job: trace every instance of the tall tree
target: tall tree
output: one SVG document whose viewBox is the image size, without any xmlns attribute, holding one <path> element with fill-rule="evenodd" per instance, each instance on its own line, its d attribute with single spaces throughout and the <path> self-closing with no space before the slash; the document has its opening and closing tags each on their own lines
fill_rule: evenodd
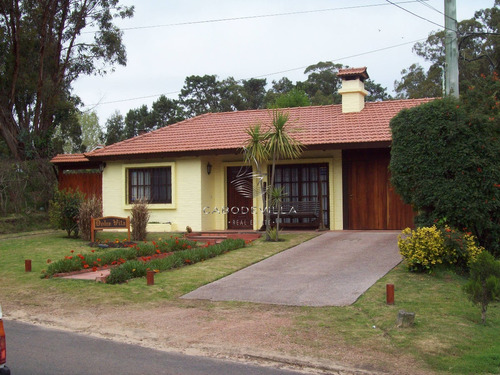
<svg viewBox="0 0 500 375">
<path fill-rule="evenodd" d="M 77 77 L 83 74 L 105 74 L 109 66 L 116 64 L 126 65 L 126 55 L 121 32 L 113 23 L 113 17 L 132 17 L 134 7 L 121 7 L 118 0 L 2 0 L 0 6 L 0 133 L 6 143 L 13 157 L 19 160 L 31 157 L 44 157 L 50 155 L 50 140 L 58 120 L 65 117 L 64 111 L 78 103 L 71 97 L 71 85 Z M 96 29 L 93 39 L 81 33 L 87 26 Z"/>
<path fill-rule="evenodd" d="M 287 92 L 282 94 L 277 97 L 274 102 L 269 105 L 270 108 L 287 108 L 296 107 L 311 106 L 311 101 L 307 95 L 304 91 L 297 88 L 295 88 Z"/>
<path fill-rule="evenodd" d="M 117 111 L 106 121 L 106 129 L 105 144 L 108 145 L 116 143 L 126 139 L 124 129 L 125 125 L 123 116 Z"/>
<path fill-rule="evenodd" d="M 152 104 L 151 117 L 152 122 L 155 129 L 181 121 L 184 119 L 181 108 L 177 100 L 172 100 L 162 95 Z"/>
<path fill-rule="evenodd" d="M 102 144 L 104 136 L 101 128 L 99 124 L 99 119 L 95 111 L 79 114 L 79 122 L 81 127 L 82 139 L 82 144 L 86 152 L 93 150 L 97 146 Z"/>
<path fill-rule="evenodd" d="M 495 7 L 477 11 L 472 19 L 462 21 L 458 23 L 459 47 L 459 80 L 460 92 L 464 92 L 470 84 L 481 78 L 481 75 L 489 75 L 495 72 L 500 73 L 500 14 L 499 8 L 500 0 L 495 0 Z M 401 80 L 395 82 L 395 90 L 398 98 L 414 98 L 442 96 L 442 74 L 444 67 L 444 45 L 445 31 L 432 32 L 425 42 L 416 43 L 413 48 L 415 53 L 431 64 L 427 72 L 419 64 L 414 64 L 401 72 L 402 76 Z"/>
<path fill-rule="evenodd" d="M 253 79 L 243 80 L 242 83 L 242 92 L 243 100 L 245 104 L 245 109 L 259 109 L 264 108 L 264 101 L 266 92 L 265 88 L 266 84 L 266 79 L 261 79 L 251 78 Z"/>
<path fill-rule="evenodd" d="M 336 64 L 330 61 L 325 62 L 320 62 L 310 66 L 305 69 L 304 74 L 308 74 L 308 79 L 304 82 L 298 83 L 297 86 L 305 91 L 308 95 L 313 105 L 318 105 L 337 104 L 341 103 L 341 95 L 337 93 L 341 86 L 341 80 L 337 76 L 338 70 L 344 67 L 342 64 Z"/>
<path fill-rule="evenodd" d="M 140 108 L 134 109 L 129 110 L 125 118 L 125 125 L 124 130 L 125 134 L 125 138 L 131 138 L 143 133 L 148 132 L 155 129 L 155 125 L 151 114 L 148 109 L 147 105 L 142 105 Z"/>
<path fill-rule="evenodd" d="M 216 75 L 211 75 L 197 76 L 193 75 L 186 77 L 184 86 L 179 95 L 179 100 L 184 109 L 185 117 L 188 118 L 209 112 L 221 112 L 221 86 Z"/>
</svg>

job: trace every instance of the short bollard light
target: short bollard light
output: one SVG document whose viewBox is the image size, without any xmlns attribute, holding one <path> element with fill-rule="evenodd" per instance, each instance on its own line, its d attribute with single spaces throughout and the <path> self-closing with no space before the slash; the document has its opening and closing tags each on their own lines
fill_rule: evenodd
<svg viewBox="0 0 500 375">
<path fill-rule="evenodd" d="M 148 270 L 147 273 L 147 285 L 154 285 L 154 279 L 155 271 L 153 270 Z"/>
<path fill-rule="evenodd" d="M 386 303 L 389 305 L 394 305 L 394 284 L 386 284 Z"/>
<path fill-rule="evenodd" d="M 30 259 L 26 259 L 28 260 L 25 260 L 25 272 L 31 272 L 32 268 L 31 264 L 31 260 Z"/>
</svg>

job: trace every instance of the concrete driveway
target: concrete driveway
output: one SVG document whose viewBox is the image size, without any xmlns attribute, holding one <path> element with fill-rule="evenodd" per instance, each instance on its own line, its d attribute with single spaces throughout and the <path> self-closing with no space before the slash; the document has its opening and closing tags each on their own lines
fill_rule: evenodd
<svg viewBox="0 0 500 375">
<path fill-rule="evenodd" d="M 206 299 L 216 301 L 242 301 L 273 304 L 301 306 L 343 306 L 353 304 L 364 292 L 402 260 L 397 247 L 397 236 L 400 231 L 336 231 L 325 233 L 313 239 L 246 268 L 210 284 L 204 286 L 182 297 L 186 299 Z"/>
</svg>

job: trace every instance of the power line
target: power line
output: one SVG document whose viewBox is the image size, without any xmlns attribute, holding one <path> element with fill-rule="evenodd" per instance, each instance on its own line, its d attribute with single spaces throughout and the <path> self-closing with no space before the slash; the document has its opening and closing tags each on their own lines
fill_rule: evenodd
<svg viewBox="0 0 500 375">
<path fill-rule="evenodd" d="M 438 9 L 429 4 L 428 4 L 425 2 L 429 0 L 417 0 L 418 2 L 427 7 L 439 13 L 447 18 L 452 19 L 450 20 L 459 22 L 458 21 L 452 17 L 449 16 L 444 13 Z"/>
<path fill-rule="evenodd" d="M 442 25 L 430 20 L 411 11 L 389 0 L 385 0 L 389 3 L 403 10 L 408 13 L 412 14 L 412 15 L 428 22 L 432 24 L 436 25 L 441 28 L 446 29 L 447 29 L 446 27 Z"/>
<path fill-rule="evenodd" d="M 121 28 L 121 31 L 126 31 L 148 29 L 155 28 L 170 27 L 191 25 L 223 22 L 253 19 L 286 16 L 292 15 L 316 13 L 355 9 L 364 8 L 370 8 L 375 7 L 386 6 L 389 4 L 383 3 L 376 3 L 378 4 L 373 4 L 342 7 L 312 10 L 289 12 L 269 14 L 259 15 L 245 16 L 225 18 L 205 20 L 195 21 L 190 21 L 175 23 L 156 25 L 140 26 L 125 28 Z M 390 4 L 394 5 L 399 4 L 413 3 L 423 1 L 429 1 L 427 0 L 408 0 L 406 1 L 401 1 Z M 89 33 L 95 33 L 98 31 L 85 31 L 84 34 Z"/>
<path fill-rule="evenodd" d="M 100 105 L 109 104 L 113 104 L 142 99 L 149 99 L 155 97 L 171 95 L 178 94 L 182 91 L 179 90 L 166 93 L 149 95 L 145 96 L 110 101 L 93 104 L 85 105 L 82 107 L 96 107 Z M 386 50 L 399 47 L 410 44 L 416 43 L 427 39 L 423 38 L 407 42 L 398 44 L 356 54 L 348 56 L 341 57 L 331 60 L 334 61 L 339 61 L 344 60 L 350 58 L 357 57 Z M 261 75 L 244 79 L 237 80 L 239 82 L 243 80 L 247 80 L 253 78 L 263 78 L 279 74 L 281 74 L 299 70 L 304 70 L 307 66 L 298 67 L 289 69 Z"/>
</svg>

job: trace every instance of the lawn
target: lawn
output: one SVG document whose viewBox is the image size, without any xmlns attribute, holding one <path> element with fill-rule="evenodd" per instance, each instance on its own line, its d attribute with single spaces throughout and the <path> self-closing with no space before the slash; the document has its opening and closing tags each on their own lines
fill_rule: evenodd
<svg viewBox="0 0 500 375">
<path fill-rule="evenodd" d="M 461 289 L 466 279 L 445 270 L 431 275 L 409 273 L 401 264 L 370 288 L 353 306 L 324 308 L 261 306 L 247 303 L 220 302 L 215 306 L 237 313 L 249 313 L 261 309 L 277 315 L 285 310 L 293 322 L 278 333 L 299 349 L 287 355 L 303 355 L 316 358 L 330 359 L 335 346 L 346 348 L 357 353 L 380 353 L 383 358 L 378 366 L 391 366 L 387 358 L 403 356 L 413 358 L 416 364 L 434 373 L 475 374 L 500 373 L 500 308 L 498 304 L 489 306 L 487 324 L 481 325 L 479 308 L 468 302 Z M 186 302 L 179 302 L 178 297 L 203 285 L 308 239 L 315 235 L 310 233 L 286 234 L 283 242 L 269 243 L 259 240 L 246 247 L 194 265 L 155 275 L 155 287 L 147 287 L 145 279 L 136 279 L 122 285 L 109 285 L 76 280 L 40 279 L 41 272 L 47 265 L 47 259 L 56 260 L 70 254 L 70 250 L 83 253 L 91 250 L 84 241 L 65 238 L 63 231 L 14 237 L 0 235 L 0 301 L 5 307 L 18 309 L 50 306 L 47 301 L 64 301 L 76 308 L 89 309 L 98 307 L 129 306 L 132 310 L 166 305 L 187 308 Z M 412 328 L 403 329 L 394 327 L 398 309 L 416 312 L 416 325 Z M 385 286 L 388 282 L 395 285 L 395 306 L 385 305 Z M 24 273 L 24 259 L 32 259 L 32 273 Z M 116 238 L 123 239 L 123 234 L 108 233 L 99 235 L 112 240 Z M 215 304 L 200 301 L 198 305 L 209 311 Z M 151 234 L 150 240 L 166 235 Z"/>
</svg>

